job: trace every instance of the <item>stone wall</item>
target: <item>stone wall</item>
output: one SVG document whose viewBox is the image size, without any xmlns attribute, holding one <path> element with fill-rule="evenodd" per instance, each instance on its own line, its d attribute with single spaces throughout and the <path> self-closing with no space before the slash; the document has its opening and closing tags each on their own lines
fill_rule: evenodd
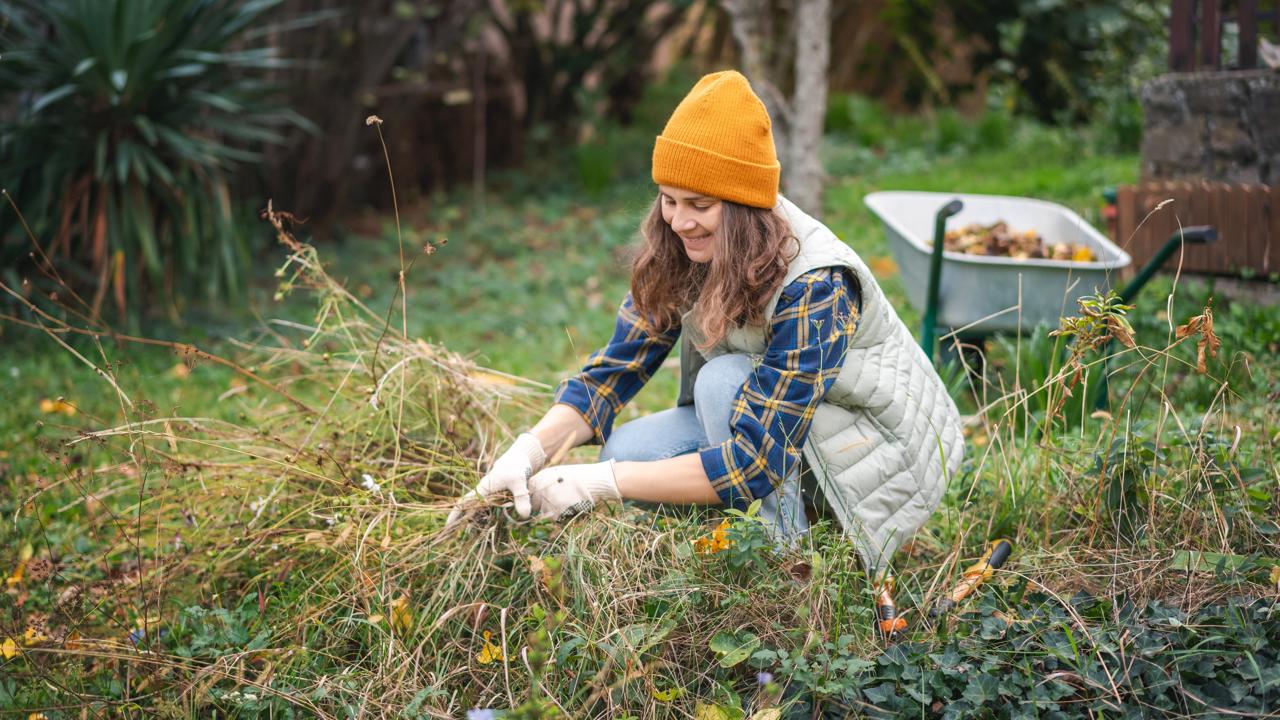
<svg viewBox="0 0 1280 720">
<path fill-rule="evenodd" d="M 1260 182 L 1280 185 L 1280 73 L 1270 70 L 1167 74 L 1147 83 L 1143 89 L 1144 132 L 1141 153 L 1141 175 L 1143 180 L 1205 179 L 1232 182 Z"/>
</svg>

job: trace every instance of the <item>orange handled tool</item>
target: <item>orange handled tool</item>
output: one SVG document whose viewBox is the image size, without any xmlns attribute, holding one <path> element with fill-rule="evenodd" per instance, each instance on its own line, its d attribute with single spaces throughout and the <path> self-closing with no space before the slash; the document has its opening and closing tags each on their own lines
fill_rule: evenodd
<svg viewBox="0 0 1280 720">
<path fill-rule="evenodd" d="M 891 576 L 887 576 L 877 584 L 876 615 L 880 632 L 886 640 L 892 640 L 900 632 L 906 628 L 906 621 L 898 615 L 896 604 L 892 596 L 895 585 L 895 579 Z"/>
<path fill-rule="evenodd" d="M 991 577 L 995 570 L 1001 568 L 1007 561 L 1012 551 L 1012 543 L 1006 539 L 994 540 L 983 557 L 964 571 L 961 579 L 953 589 L 931 610 L 931 616 L 937 617 L 952 610 L 984 582 Z"/>
</svg>

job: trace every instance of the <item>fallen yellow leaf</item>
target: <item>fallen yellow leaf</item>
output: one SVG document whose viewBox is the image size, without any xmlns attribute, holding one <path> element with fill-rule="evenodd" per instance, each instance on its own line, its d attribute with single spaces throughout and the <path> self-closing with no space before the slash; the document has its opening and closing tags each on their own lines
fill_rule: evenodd
<svg viewBox="0 0 1280 720">
<path fill-rule="evenodd" d="M 693 715 L 694 720 L 730 720 L 731 716 L 729 712 L 717 705 L 700 702 L 696 704 Z"/>
<path fill-rule="evenodd" d="M 14 586 L 19 584 L 22 582 L 26 565 L 26 561 L 21 559 L 11 574 L 6 580 L 6 584 L 9 586 Z"/>
<path fill-rule="evenodd" d="M 28 627 L 25 631 L 23 637 L 23 644 L 29 646 L 36 645 L 46 641 L 50 638 L 40 629 L 35 627 Z"/>
<path fill-rule="evenodd" d="M 874 274 L 878 278 L 882 278 L 894 275 L 898 273 L 898 267 L 895 261 L 889 256 L 875 256 L 870 259 L 869 265 Z"/>
<path fill-rule="evenodd" d="M 651 690 L 651 696 L 660 702 L 671 702 L 683 695 L 684 689 L 679 687 L 673 687 L 669 689 L 661 691 L 656 689 Z"/>
<path fill-rule="evenodd" d="M 42 413 L 49 414 L 61 413 L 68 416 L 74 416 L 76 413 L 76 408 L 72 405 L 60 399 L 56 400 L 57 401 L 46 398 L 41 400 L 39 406 Z"/>
<path fill-rule="evenodd" d="M 172 367 L 170 371 L 171 376 L 180 380 L 184 380 L 189 377 L 191 370 L 187 363 L 179 362 Z"/>
<path fill-rule="evenodd" d="M 501 647 L 491 642 L 491 635 L 490 631 L 483 631 L 483 646 L 476 656 L 476 660 L 478 664 L 487 665 L 497 660 L 506 661 Z"/>
<path fill-rule="evenodd" d="M 4 641 L 0 646 L 0 653 L 6 660 L 11 659 L 19 654 L 18 644 L 10 637 L 6 637 Z"/>
<path fill-rule="evenodd" d="M 409 606 L 409 601 L 406 595 L 401 595 L 390 603 L 391 626 L 397 633 L 408 633 L 411 628 L 413 621 L 413 616 Z"/>
<path fill-rule="evenodd" d="M 375 614 L 368 617 L 368 621 L 372 624 L 376 624 L 382 621 L 385 617 L 381 614 Z"/>
</svg>

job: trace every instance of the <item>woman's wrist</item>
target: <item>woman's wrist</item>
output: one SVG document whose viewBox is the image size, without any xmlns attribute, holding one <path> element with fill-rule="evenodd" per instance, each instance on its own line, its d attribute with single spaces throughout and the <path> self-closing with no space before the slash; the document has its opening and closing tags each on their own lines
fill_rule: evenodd
<svg viewBox="0 0 1280 720">
<path fill-rule="evenodd" d="M 571 406 L 556 402 L 529 432 L 538 439 L 550 463 L 555 463 L 567 451 L 588 441 L 594 436 L 594 432 L 578 412 Z"/>
<path fill-rule="evenodd" d="M 614 477 L 620 496 L 625 499 L 672 504 L 720 504 L 721 500 L 712 487 L 697 452 L 656 461 L 619 461 L 614 463 Z"/>
</svg>

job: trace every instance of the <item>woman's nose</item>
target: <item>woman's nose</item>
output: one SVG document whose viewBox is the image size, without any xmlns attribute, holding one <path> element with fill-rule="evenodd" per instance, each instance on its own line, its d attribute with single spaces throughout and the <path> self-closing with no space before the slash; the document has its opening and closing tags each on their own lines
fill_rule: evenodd
<svg viewBox="0 0 1280 720">
<path fill-rule="evenodd" d="M 696 227 L 696 223 L 693 218 L 685 216 L 678 210 L 673 218 L 672 227 L 679 231 L 688 231 L 693 229 Z"/>
</svg>

